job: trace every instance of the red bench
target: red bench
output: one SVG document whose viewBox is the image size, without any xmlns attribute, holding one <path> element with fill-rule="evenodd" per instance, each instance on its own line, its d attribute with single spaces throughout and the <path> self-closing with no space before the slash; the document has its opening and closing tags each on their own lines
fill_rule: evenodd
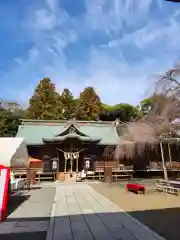
<svg viewBox="0 0 180 240">
<path fill-rule="evenodd" d="M 136 193 L 143 193 L 144 195 L 145 191 L 145 186 L 137 183 L 128 183 L 126 184 L 126 188 L 128 191 L 132 191 Z"/>
</svg>

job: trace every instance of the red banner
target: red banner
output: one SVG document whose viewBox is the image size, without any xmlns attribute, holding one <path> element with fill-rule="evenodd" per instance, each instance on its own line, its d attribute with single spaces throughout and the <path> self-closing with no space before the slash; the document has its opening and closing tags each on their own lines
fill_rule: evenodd
<svg viewBox="0 0 180 240">
<path fill-rule="evenodd" d="M 0 165 L 0 221 L 4 221 L 4 220 L 6 217 L 7 206 L 8 198 L 8 194 L 10 178 L 10 169 L 4 166 Z"/>
</svg>

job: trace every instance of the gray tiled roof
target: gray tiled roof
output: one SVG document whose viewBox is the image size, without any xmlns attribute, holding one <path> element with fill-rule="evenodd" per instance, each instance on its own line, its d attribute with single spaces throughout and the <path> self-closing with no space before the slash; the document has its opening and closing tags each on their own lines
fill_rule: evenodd
<svg viewBox="0 0 180 240">
<path fill-rule="evenodd" d="M 80 137 L 83 138 L 96 139 L 100 139 L 100 144 L 107 145 L 114 145 L 118 144 L 119 139 L 120 139 L 117 133 L 116 128 L 113 122 L 91 121 L 56 121 L 34 120 L 23 120 L 21 125 L 19 126 L 17 134 L 17 137 L 23 137 L 26 139 L 26 143 L 29 145 L 43 144 L 43 139 L 53 139 L 58 137 L 61 133 L 65 131 L 70 124 L 73 124 L 77 130 L 81 132 L 83 136 Z"/>
</svg>

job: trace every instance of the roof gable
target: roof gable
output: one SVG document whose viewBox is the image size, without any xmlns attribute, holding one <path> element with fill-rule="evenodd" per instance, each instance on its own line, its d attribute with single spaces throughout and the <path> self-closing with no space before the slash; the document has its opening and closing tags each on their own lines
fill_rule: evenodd
<svg viewBox="0 0 180 240">
<path fill-rule="evenodd" d="M 66 134 L 70 131 L 72 126 L 75 128 L 75 133 L 77 138 L 81 138 L 88 139 L 86 138 L 95 139 L 100 139 L 100 144 L 107 145 L 115 145 L 119 143 L 120 137 L 118 136 L 114 122 L 92 121 L 56 121 L 24 120 L 18 129 L 17 136 L 25 138 L 28 145 L 39 145 L 43 144 L 43 139 L 51 139 L 61 137 L 65 138 Z M 69 137 L 71 135 L 66 135 Z"/>
<path fill-rule="evenodd" d="M 89 137 L 89 136 L 78 130 L 76 126 L 74 124 L 70 124 L 64 131 L 57 135 L 55 136 L 57 137 L 64 136 L 70 134 L 74 134 L 78 135 L 82 137 Z"/>
</svg>

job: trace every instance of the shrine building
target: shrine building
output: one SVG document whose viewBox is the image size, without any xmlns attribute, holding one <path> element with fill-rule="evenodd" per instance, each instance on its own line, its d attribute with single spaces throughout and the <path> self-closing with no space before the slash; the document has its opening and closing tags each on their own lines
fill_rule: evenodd
<svg viewBox="0 0 180 240">
<path fill-rule="evenodd" d="M 104 160 L 104 149 L 108 146 L 116 146 L 120 138 L 119 137 L 116 130 L 116 126 L 114 122 L 94 121 L 77 121 L 73 120 L 69 121 L 56 121 L 36 120 L 32 120 L 24 119 L 18 129 L 17 135 L 15 136 L 25 138 L 28 150 L 29 156 L 43 160 L 43 171 L 46 172 L 52 171 L 59 172 L 78 172 L 84 169 L 85 161 L 87 159 L 89 159 L 90 165 L 90 169 L 93 170 L 95 163 L 100 162 Z"/>
</svg>

